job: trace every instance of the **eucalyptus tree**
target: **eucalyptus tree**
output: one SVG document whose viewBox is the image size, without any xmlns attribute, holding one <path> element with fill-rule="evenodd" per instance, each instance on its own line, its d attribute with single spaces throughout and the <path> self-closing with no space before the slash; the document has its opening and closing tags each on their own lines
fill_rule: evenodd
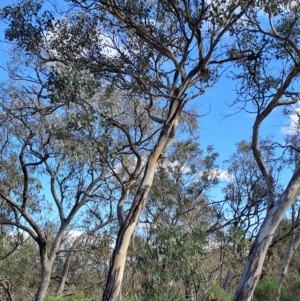
<svg viewBox="0 0 300 301">
<path fill-rule="evenodd" d="M 219 204 L 211 199 L 209 195 L 210 189 L 218 185 L 220 172 L 216 163 L 218 155 L 210 145 L 205 152 L 201 150 L 197 142 L 190 140 L 175 142 L 169 149 L 166 157 L 162 160 L 157 169 L 154 178 L 153 185 L 139 223 L 132 245 L 129 250 L 128 267 L 125 273 L 125 280 L 122 294 L 126 296 L 134 296 L 139 300 L 205 300 L 216 285 L 211 281 L 213 272 L 204 263 L 208 252 L 205 248 L 213 230 L 223 222 Z"/>
<path fill-rule="evenodd" d="M 267 250 L 270 245 L 275 231 L 287 210 L 296 202 L 300 193 L 300 168 L 296 169 L 289 181 L 283 193 L 277 196 L 274 189 L 274 179 L 266 158 L 262 151 L 262 144 L 260 136 L 260 128 L 272 112 L 276 109 L 282 108 L 287 115 L 293 105 L 297 104 L 299 100 L 299 92 L 297 88 L 299 74 L 300 70 L 299 65 L 300 54 L 299 41 L 299 18 L 300 8 L 298 3 L 291 1 L 261 1 L 257 8 L 248 11 L 244 22 L 241 26 L 241 30 L 237 36 L 237 43 L 231 51 L 233 57 L 242 55 L 246 51 L 252 50 L 252 55 L 245 60 L 241 60 L 237 66 L 241 68 L 241 73 L 234 71 L 233 78 L 240 80 L 238 86 L 238 101 L 243 102 L 245 110 L 255 113 L 256 117 L 253 125 L 252 142 L 252 148 L 255 159 L 264 179 L 267 190 L 268 198 L 267 214 L 253 244 L 248 257 L 244 271 L 238 286 L 234 300 L 251 300 L 257 282 L 261 273 Z"/>
<path fill-rule="evenodd" d="M 298 248 L 300 243 L 300 235 L 297 230 L 299 229 L 300 221 L 300 210 L 299 205 L 300 204 L 296 203 L 291 206 L 290 213 L 290 228 L 288 234 L 284 234 L 288 237 L 288 242 L 283 260 L 282 259 L 281 269 L 278 276 L 277 282 L 276 297 L 276 301 L 280 300 L 282 288 L 288 272 L 289 267 L 291 260 Z M 297 120 L 295 125 L 292 124 L 292 134 L 286 137 L 286 146 L 285 148 L 289 150 L 289 155 L 286 161 L 287 165 L 294 166 L 295 171 L 299 166 L 299 135 L 298 130 L 299 128 Z"/>
<path fill-rule="evenodd" d="M 3 279 L 3 284 L 2 288 L 6 291 L 5 297 L 1 296 L 2 299 L 6 301 L 7 296 L 10 292 L 12 300 L 7 299 L 10 301 L 24 300 L 28 301 L 33 299 L 35 293 L 40 279 L 40 270 L 39 253 L 37 244 L 28 237 L 23 242 L 23 243 L 16 248 L 12 254 L 0 261 L 1 274 L 0 278 Z M 10 232 L 9 239 L 7 237 L 7 244 L 17 236 L 17 232 Z M 27 236 L 24 231 L 21 235 L 25 238 Z"/>
<path fill-rule="evenodd" d="M 253 239 L 256 237 L 257 233 L 263 222 L 268 204 L 268 195 L 263 176 L 257 166 L 252 150 L 250 142 L 243 140 L 236 145 L 236 150 L 225 163 L 228 174 L 228 179 L 226 184 L 223 189 L 225 204 L 225 208 L 224 213 L 231 222 L 227 227 L 224 227 L 224 234 L 225 246 L 224 251 L 220 250 L 225 259 L 223 264 L 228 267 L 227 273 L 223 283 L 224 290 L 227 290 L 230 280 L 241 273 L 241 267 L 244 263 Z M 274 180 L 274 187 L 276 195 L 280 194 L 282 190 L 280 181 L 285 162 L 283 158 L 277 158 L 275 149 L 272 145 L 272 140 L 267 138 L 261 141 L 261 149 L 262 153 L 267 160 L 267 164 L 272 173 Z"/>
<path fill-rule="evenodd" d="M 284 284 L 284 280 L 285 280 L 288 273 L 290 262 L 298 248 L 300 243 L 300 236 L 297 230 L 299 229 L 300 215 L 300 209 L 294 204 L 291 209 L 291 224 L 289 229 L 288 230 L 288 234 L 284 233 L 286 234 L 284 235 L 288 237 L 288 241 L 285 252 L 284 257 L 281 263 L 281 267 L 277 280 L 276 297 L 276 301 L 279 301 L 281 296 L 282 288 Z"/>
<path fill-rule="evenodd" d="M 129 243 L 152 184 L 155 170 L 166 151 L 173 141 L 179 125 L 184 119 L 190 101 L 201 95 L 218 80 L 220 74 L 219 70 L 220 64 L 240 59 L 231 55 L 229 51 L 233 46 L 233 42 L 227 35 L 235 30 L 235 25 L 255 1 L 251 0 L 239 1 L 182 1 L 164 0 L 154 1 L 70 0 L 70 9 L 53 14 L 49 11 L 41 11 L 42 5 L 35 1 L 20 1 L 16 6 L 8 6 L 2 10 L 3 16 L 8 22 L 6 37 L 39 63 L 58 64 L 60 69 L 49 73 L 49 85 L 57 91 L 49 91 L 56 102 L 82 104 L 91 99 L 90 94 L 77 93 L 68 89 L 78 87 L 78 76 L 71 76 L 70 69 L 79 71 L 86 70 L 96 79 L 102 79 L 106 90 L 118 89 L 125 95 L 122 105 L 126 104 L 129 98 L 136 97 L 136 102 L 143 111 L 143 118 L 133 121 L 132 127 L 127 127 L 114 116 L 101 115 L 103 119 L 110 122 L 127 142 L 123 147 L 124 156 L 131 159 L 133 168 L 129 170 L 130 176 L 123 186 L 118 208 L 120 229 L 109 272 L 102 300 L 116 300 L 120 291 Z M 131 202 L 127 214 L 123 213 L 124 202 L 128 199 L 131 189 L 137 182 L 139 186 Z M 144 128 L 151 123 L 151 132 L 146 134 Z M 197 116 L 193 115 L 187 119 L 194 122 Z M 249 56 L 246 51 L 243 56 Z"/>
<path fill-rule="evenodd" d="M 112 232 L 112 228 L 108 231 L 96 233 L 102 228 L 112 221 L 109 220 L 104 223 L 100 224 L 85 232 L 83 232 L 76 237 L 73 242 L 68 242 L 68 236 L 66 241 L 66 245 L 64 249 L 60 250 L 59 254 L 63 260 L 58 260 L 54 274 L 57 279 L 59 284 L 55 292 L 56 297 L 66 296 L 88 290 L 90 296 L 92 291 L 93 287 L 97 287 L 104 282 L 108 267 L 109 258 L 113 241 L 113 233 L 108 234 L 105 232 Z M 99 289 L 97 289 L 93 296 L 98 296 Z M 75 284 L 76 290 L 72 289 Z"/>
<path fill-rule="evenodd" d="M 72 228 L 81 231 L 88 230 L 90 226 L 100 228 L 112 220 L 111 203 L 111 198 L 107 198 L 107 192 L 111 190 L 110 183 L 111 173 L 107 172 L 107 165 L 103 164 L 103 160 L 96 146 L 86 142 L 84 147 L 80 144 L 79 139 L 75 140 L 77 128 L 72 127 L 70 123 L 74 118 L 74 113 L 44 103 L 42 93 L 39 98 L 29 92 L 33 87 L 20 88 L 9 84 L 7 88 L 2 87 L 1 100 L 1 130 L 9 135 L 9 139 L 1 139 L 1 176 L 0 195 L 1 201 L 6 204 L 6 213 L 1 215 L 0 224 L 11 226 L 16 229 L 26 232 L 37 244 L 39 252 L 41 273 L 38 289 L 33 300 L 43 300 L 50 283 L 52 269 L 56 258 L 62 247 L 63 240 L 66 232 Z M 105 135 L 107 129 L 103 129 L 97 135 Z M 86 123 L 86 131 L 93 135 Z M 85 223 L 85 219 L 89 219 L 89 224 Z M 100 141 L 97 146 L 101 148 Z"/>
<path fill-rule="evenodd" d="M 140 220 L 141 223 L 149 223 L 149 226 L 158 227 L 156 226 L 168 227 L 176 226 L 185 228 L 191 231 L 195 228 L 201 228 L 203 232 L 211 233 L 213 228 L 222 223 L 221 217 L 222 213 L 219 209 L 217 202 L 209 197 L 209 191 L 218 184 L 221 171 L 219 170 L 216 161 L 219 155 L 215 151 L 212 146 L 208 146 L 206 151 L 201 150 L 198 143 L 190 139 L 187 140 L 175 142 L 170 148 L 168 152 L 168 156 L 162 160 L 157 169 L 154 178 L 153 187 L 149 194 L 148 201 L 142 214 Z"/>
<path fill-rule="evenodd" d="M 53 279 L 51 293 L 58 298 L 67 298 L 73 295 L 84 293 L 86 297 L 93 299 L 97 299 L 102 291 L 102 285 L 104 284 L 109 266 L 109 260 L 114 241 L 112 228 L 116 227 L 116 223 L 111 223 L 109 229 L 105 228 L 105 231 L 94 231 L 95 228 L 76 237 L 70 233 L 63 244 L 64 247 L 60 251 L 53 270 L 52 279 Z M 59 284 L 57 287 L 53 284 L 56 280 Z"/>
<path fill-rule="evenodd" d="M 16 295 L 15 293 L 16 289 L 23 281 L 25 277 L 19 273 L 20 265 L 18 267 L 18 271 L 16 274 L 16 270 L 14 267 L 14 261 L 21 263 L 19 259 L 17 254 L 19 249 L 25 245 L 28 240 L 21 231 L 13 232 L 13 227 L 5 226 L 1 225 L 0 240 L 0 296 L 1 300 L 6 300 L 11 301 L 15 300 Z M 3 201 L 0 208 L 4 208 L 6 207 Z M 27 281 L 30 282 L 30 281 L 27 277 Z M 26 249 L 26 247 L 23 248 Z"/>
<path fill-rule="evenodd" d="M 227 166 L 227 170 L 229 177 L 228 181 L 223 189 L 225 196 L 225 200 L 227 204 L 226 215 L 231 216 L 234 226 L 238 229 L 242 229 L 249 238 L 255 237 L 264 219 L 265 211 L 268 206 L 267 198 L 268 196 L 263 176 L 258 168 L 252 151 L 251 144 L 245 140 L 237 144 L 236 152 L 225 162 Z M 271 139 L 261 139 L 261 152 L 266 159 L 267 165 L 271 173 L 274 180 L 274 192 L 276 196 L 282 192 L 281 182 L 281 177 L 286 161 L 282 158 L 276 158 L 276 150 Z"/>
</svg>

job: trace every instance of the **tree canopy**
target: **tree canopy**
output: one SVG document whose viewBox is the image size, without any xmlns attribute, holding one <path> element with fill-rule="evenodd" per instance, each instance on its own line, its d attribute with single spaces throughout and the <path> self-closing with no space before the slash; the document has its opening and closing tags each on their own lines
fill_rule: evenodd
<svg viewBox="0 0 300 301">
<path fill-rule="evenodd" d="M 3 244 L 0 259 L 6 274 L 0 274 L 0 293 L 8 300 L 19 300 L 23 290 L 27 288 L 26 298 L 36 301 L 59 298 L 96 299 L 102 294 L 102 301 L 127 300 L 227 300 L 244 301 L 259 298 L 262 286 L 268 286 L 272 292 L 274 273 L 267 271 L 269 254 L 279 243 L 287 247 L 286 254 L 281 248 L 282 262 L 276 258 L 283 271 L 275 269 L 278 286 L 276 297 L 280 299 L 282 284 L 292 257 L 300 241 L 297 235 L 300 168 L 298 162 L 299 142 L 298 77 L 300 72 L 299 19 L 300 5 L 293 1 L 218 0 L 214 1 L 196 0 L 119 1 L 115 0 L 69 0 L 61 3 L 30 0 L 19 0 L 1 9 L 1 18 L 5 25 L 5 37 L 10 58 L 1 67 L 8 77 L 0 87 L 0 222 Z M 230 96 L 231 106 L 242 112 L 254 114 L 252 135 L 237 142 L 235 152 L 223 163 L 217 159 L 223 150 L 201 145 L 201 119 L 210 117 L 200 110 L 207 94 L 221 80 L 235 83 L 235 93 Z M 288 123 L 290 117 L 295 124 L 284 141 L 271 131 L 266 137 L 261 130 L 272 114 L 281 110 L 280 117 Z M 26 285 L 16 270 L 6 270 L 10 263 L 26 260 L 35 267 Z M 282 219 L 289 225 L 281 236 L 276 232 Z M 253 294 L 259 281 L 258 291 Z"/>
</svg>

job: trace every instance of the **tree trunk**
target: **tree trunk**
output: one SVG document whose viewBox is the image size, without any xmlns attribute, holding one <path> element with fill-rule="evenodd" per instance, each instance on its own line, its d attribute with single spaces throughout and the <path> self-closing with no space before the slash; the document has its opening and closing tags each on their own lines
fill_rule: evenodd
<svg viewBox="0 0 300 301">
<path fill-rule="evenodd" d="M 225 292 L 229 291 L 228 290 L 229 283 L 232 276 L 232 270 L 230 267 L 227 273 L 222 287 Z"/>
<path fill-rule="evenodd" d="M 59 297 L 61 296 L 64 290 L 64 289 L 68 274 L 71 261 L 74 255 L 74 251 L 70 251 L 68 255 L 67 254 L 66 262 L 65 260 L 62 276 L 59 285 L 56 292 L 56 296 Z M 89 232 L 81 234 L 80 236 L 76 238 L 72 246 L 72 249 L 75 249 L 85 236 L 89 234 L 93 233 L 93 231 L 89 231 Z M 99 227 L 97 227 L 94 231 L 98 230 Z"/>
<path fill-rule="evenodd" d="M 280 299 L 281 291 L 284 280 L 288 271 L 290 260 L 291 260 L 293 255 L 297 249 L 299 245 L 300 241 L 300 235 L 297 236 L 295 240 L 295 234 L 293 234 L 290 239 L 287 251 L 285 255 L 284 262 L 283 260 L 281 271 L 277 281 L 276 300 L 277 301 L 281 300 Z"/>
<path fill-rule="evenodd" d="M 60 297 L 62 294 L 64 290 L 66 281 L 67 279 L 69 269 L 71 261 L 74 255 L 74 252 L 71 251 L 68 255 L 64 264 L 62 276 L 58 287 L 56 293 L 56 297 Z M 73 248 L 75 248 L 79 243 L 81 239 L 79 239 L 77 244 L 74 243 L 72 247 Z"/>
<path fill-rule="evenodd" d="M 40 238 L 38 242 L 39 244 L 40 259 L 42 272 L 37 293 L 36 294 L 33 299 L 33 301 L 43 301 L 47 293 L 50 283 L 52 270 L 54 262 L 62 240 L 65 233 L 68 225 L 75 214 L 77 210 L 73 210 L 75 211 L 68 217 L 60 228 L 52 245 L 48 256 L 47 253 L 47 242 L 46 238 Z"/>
<path fill-rule="evenodd" d="M 108 275 L 107 282 L 105 290 L 103 294 L 103 301 L 114 301 L 118 300 L 119 295 L 124 272 L 125 264 L 127 255 L 127 251 L 131 237 L 138 221 L 139 216 L 141 211 L 144 206 L 145 201 L 147 197 L 150 187 L 146 185 L 142 185 L 138 192 L 136 196 L 129 214 L 119 232 L 118 237 L 112 259 L 112 263 Z M 153 173 L 152 178 L 154 174 L 154 170 L 149 170 L 148 174 Z"/>
<path fill-rule="evenodd" d="M 38 290 L 35 296 L 34 297 L 33 301 L 43 301 L 47 293 L 50 284 L 52 267 L 53 265 L 53 260 L 49 260 L 46 253 L 46 243 L 43 243 L 43 245 L 40 245 L 41 266 L 42 271 L 40 280 Z"/>
<path fill-rule="evenodd" d="M 117 301 L 119 296 L 123 277 L 129 243 L 138 221 L 141 211 L 144 207 L 150 188 L 152 185 L 154 174 L 161 155 L 165 152 L 174 139 L 174 135 L 178 124 L 179 117 L 178 113 L 179 107 L 179 101 L 174 100 L 169 116 L 162 130 L 156 146 L 149 157 L 142 182 L 138 190 L 128 214 L 124 222 L 119 231 L 115 248 L 113 254 L 110 268 L 108 273 L 106 286 L 103 295 L 103 301 Z"/>
<path fill-rule="evenodd" d="M 300 194 L 300 168 L 298 168 L 281 197 L 272 209 L 268 213 L 262 226 L 255 240 L 249 253 L 245 268 L 242 276 L 240 280 L 235 294 L 234 301 L 251 301 L 255 288 L 260 276 L 266 254 L 272 240 L 274 234 L 285 213 L 297 200 L 297 198 Z"/>
</svg>

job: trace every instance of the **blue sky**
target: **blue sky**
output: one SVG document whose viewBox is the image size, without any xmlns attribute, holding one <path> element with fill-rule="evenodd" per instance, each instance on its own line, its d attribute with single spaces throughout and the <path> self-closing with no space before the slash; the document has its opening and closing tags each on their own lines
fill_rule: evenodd
<svg viewBox="0 0 300 301">
<path fill-rule="evenodd" d="M 200 129 L 199 138 L 200 146 L 203 150 L 209 145 L 213 145 L 219 154 L 218 164 L 220 169 L 227 169 L 223 162 L 227 159 L 235 152 L 237 143 L 244 139 L 249 140 L 251 137 L 253 124 L 255 120 L 255 115 L 240 111 L 237 106 L 230 107 L 229 104 L 234 101 L 236 96 L 235 91 L 235 82 L 227 78 L 225 73 L 213 87 L 206 90 L 205 94 L 199 97 L 195 102 L 200 108 L 199 114 L 204 115 L 200 120 Z M 281 131 L 283 126 L 289 123 L 288 117 L 283 117 L 281 113 L 281 109 L 277 109 L 264 121 L 261 127 L 261 136 L 265 137 L 272 134 L 277 142 L 284 143 L 285 134 Z M 8 59 L 7 55 L 4 51 L 8 46 L 4 41 L 4 35 L 5 25 L 0 21 L 0 49 L 1 53 L 0 60 L 0 65 L 4 65 Z M 221 200 L 225 197 L 222 192 L 222 188 L 227 183 L 222 179 L 220 185 L 212 190 L 211 195 L 214 200 Z M 51 194 L 49 190 L 48 179 L 44 181 L 44 193 L 51 199 Z M 53 213 L 47 217 L 50 220 L 55 220 L 57 216 L 57 211 L 53 205 Z M 283 176 L 283 182 L 287 183 L 290 177 L 290 172 L 286 172 Z M 0 69 L 0 81 L 6 80 L 6 75 L 4 71 Z M 11 0 L 2 0 L 0 8 L 6 5 L 12 4 Z M 181 136 L 176 139 L 180 140 Z"/>
<path fill-rule="evenodd" d="M 251 114 L 244 111 L 240 111 L 237 106 L 230 107 L 229 104 L 235 100 L 236 95 L 234 90 L 235 86 L 235 83 L 223 76 L 213 88 L 208 89 L 204 95 L 198 98 L 199 103 L 203 105 L 200 114 L 208 114 L 200 118 L 200 143 L 203 149 L 206 145 L 213 144 L 220 155 L 220 163 L 224 160 L 229 158 L 231 154 L 235 151 L 235 144 L 244 139 L 249 140 L 251 137 L 253 124 L 255 120 L 255 114 Z M 283 117 L 280 109 L 276 109 L 263 123 L 261 127 L 261 134 L 263 138 L 271 134 L 278 142 L 284 143 L 285 134 L 281 133 L 283 125 L 287 125 L 289 121 L 287 117 Z"/>
<path fill-rule="evenodd" d="M 214 145 L 215 149 L 219 154 L 219 160 L 220 168 L 223 168 L 223 160 L 227 160 L 235 150 L 235 144 L 243 139 L 250 139 L 253 124 L 255 119 L 255 115 L 240 111 L 236 106 L 230 107 L 227 105 L 235 99 L 235 83 L 231 80 L 226 78 L 226 72 L 217 83 L 211 88 L 206 90 L 205 94 L 201 96 L 196 100 L 200 107 L 200 114 L 206 115 L 200 118 L 200 144 L 203 149 L 208 145 Z M 271 135 L 279 142 L 283 142 L 285 136 L 282 132 L 282 126 L 289 123 L 286 117 L 282 117 L 280 109 L 276 109 L 263 123 L 261 129 L 261 134 L 263 137 Z M 0 47 L 1 52 L 0 61 L 1 65 L 5 64 L 7 57 L 3 51 L 8 46 L 5 42 L 1 42 Z M 0 40 L 4 41 L 4 33 L 5 25 L 0 21 Z M 7 0 L 1 0 L 1 7 L 13 3 L 13 1 Z M 6 76 L 4 71 L 0 71 L 0 79 L 5 80 Z M 227 117 L 224 115 L 232 115 Z"/>
<path fill-rule="evenodd" d="M 197 104 L 201 105 L 200 114 L 206 114 L 200 120 L 200 141 L 202 148 L 212 143 L 220 154 L 220 162 L 230 156 L 235 151 L 235 144 L 243 139 L 249 139 L 251 135 L 251 131 L 255 116 L 243 111 L 239 112 L 237 107 L 230 107 L 227 105 L 235 99 L 234 82 L 226 78 L 224 74 L 214 87 L 207 89 L 205 94 L 198 98 Z M 262 125 L 261 132 L 264 135 L 272 135 L 282 143 L 285 136 L 281 133 L 281 126 L 288 123 L 287 119 L 282 117 L 279 110 L 271 114 Z M 3 52 L 7 45 L 4 41 L 4 33 L 5 25 L 0 21 L 0 38 L 1 42 L 0 47 L 1 54 L 0 59 L 0 64 L 4 65 L 7 59 L 7 55 Z M 15 1 L 7 0 L 1 0 L 1 7 L 11 4 Z M 6 78 L 5 72 L 0 71 L 0 79 L 2 80 Z M 224 115 L 230 115 L 235 114 L 225 118 Z"/>
</svg>

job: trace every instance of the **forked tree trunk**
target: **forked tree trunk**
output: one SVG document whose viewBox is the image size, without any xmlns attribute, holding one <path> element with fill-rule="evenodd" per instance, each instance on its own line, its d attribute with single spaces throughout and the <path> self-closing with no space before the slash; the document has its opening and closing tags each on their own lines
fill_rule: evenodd
<svg viewBox="0 0 300 301">
<path fill-rule="evenodd" d="M 143 179 L 135 197 L 129 212 L 123 224 L 120 228 L 115 248 L 113 254 L 110 268 L 108 273 L 106 286 L 103 295 L 103 301 L 117 301 L 119 296 L 122 282 L 129 243 L 138 221 L 141 211 L 144 207 L 150 188 L 152 185 L 154 174 L 159 161 L 160 157 L 167 149 L 172 142 L 178 123 L 179 115 L 178 116 L 179 108 L 179 101 L 174 100 L 172 108 L 168 118 L 158 140 L 157 144 L 148 159 Z M 171 132 L 173 133 L 171 138 Z"/>
<path fill-rule="evenodd" d="M 268 213 L 262 226 L 255 240 L 249 253 L 245 268 L 242 276 L 240 280 L 235 294 L 234 301 L 251 301 L 255 288 L 260 276 L 267 251 L 271 243 L 274 233 L 288 208 L 290 208 L 297 200 L 297 198 L 300 194 L 300 168 L 298 168 L 281 197 L 272 209 Z"/>
</svg>

